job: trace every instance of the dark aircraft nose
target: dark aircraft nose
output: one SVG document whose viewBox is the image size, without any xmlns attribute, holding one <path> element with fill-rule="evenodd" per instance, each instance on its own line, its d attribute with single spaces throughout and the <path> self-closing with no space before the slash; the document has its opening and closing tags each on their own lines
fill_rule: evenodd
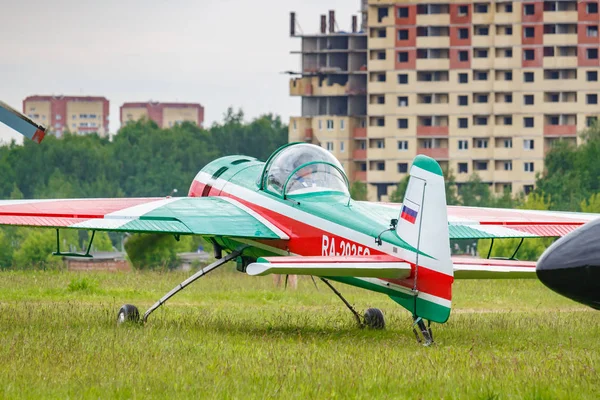
<svg viewBox="0 0 600 400">
<path fill-rule="evenodd" d="M 547 287 L 560 294 L 573 300 L 587 305 L 596 309 L 600 310 L 600 219 L 588 223 L 556 241 L 547 249 L 537 262 L 536 272 L 538 277 Z"/>
</svg>

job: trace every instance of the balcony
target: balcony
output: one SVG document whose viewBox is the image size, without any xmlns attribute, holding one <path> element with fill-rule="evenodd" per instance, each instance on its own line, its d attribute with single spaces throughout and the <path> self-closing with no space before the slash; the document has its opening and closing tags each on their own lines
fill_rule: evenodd
<svg viewBox="0 0 600 400">
<path fill-rule="evenodd" d="M 416 38 L 416 48 L 446 48 L 450 46 L 450 41 L 449 36 L 421 36 Z"/>
<path fill-rule="evenodd" d="M 553 57 L 543 57 L 543 68 L 576 68 L 578 65 L 578 56 L 566 56 L 560 57 L 557 56 Z"/>
<path fill-rule="evenodd" d="M 311 85 L 312 89 L 312 96 L 344 96 L 347 94 L 349 86 L 348 84 L 344 85 L 339 84 L 327 85 L 323 84 L 321 87 L 317 84 Z"/>
<path fill-rule="evenodd" d="M 565 45 L 576 46 L 578 43 L 578 36 L 576 32 L 571 34 L 547 34 L 543 36 L 543 42 L 545 46 L 567 46 Z"/>
<path fill-rule="evenodd" d="M 361 138 L 366 138 L 367 136 L 367 128 L 363 127 L 355 127 L 353 131 L 353 135 L 354 139 Z"/>
<path fill-rule="evenodd" d="M 475 49 L 475 47 L 486 48 L 490 48 L 490 51 L 494 50 L 493 49 L 493 44 L 494 40 L 492 36 L 488 35 L 473 35 L 471 44 Z"/>
<path fill-rule="evenodd" d="M 355 149 L 353 152 L 353 159 L 356 160 L 366 160 L 367 156 L 367 150 L 365 149 Z"/>
<path fill-rule="evenodd" d="M 515 125 L 494 125 L 493 128 L 493 135 L 496 137 L 509 137 L 513 135 L 515 131 Z"/>
<path fill-rule="evenodd" d="M 355 171 L 354 176 L 354 181 L 358 181 L 365 182 L 367 179 L 367 171 Z"/>
<path fill-rule="evenodd" d="M 499 169 L 494 171 L 493 178 L 494 181 L 509 182 L 513 182 L 511 181 L 515 180 L 514 172 L 510 170 Z M 515 166 L 513 161 L 513 163 L 513 170 Z"/>
<path fill-rule="evenodd" d="M 490 147 L 486 148 L 477 148 L 473 147 L 470 151 L 469 154 L 470 158 L 476 160 L 488 160 L 492 158 L 493 152 L 494 149 Z M 489 147 L 490 143 L 488 143 Z"/>
<path fill-rule="evenodd" d="M 314 132 L 312 128 L 306 128 L 305 131 L 305 141 L 310 142 L 311 142 L 314 136 Z"/>
<path fill-rule="evenodd" d="M 578 23 L 578 13 L 576 9 L 572 11 L 566 11 L 544 12 L 543 15 L 543 19 L 544 23 Z"/>
<path fill-rule="evenodd" d="M 416 70 L 450 70 L 450 62 L 448 58 L 439 58 L 437 59 L 416 59 Z"/>
<path fill-rule="evenodd" d="M 493 60 L 492 55 L 488 53 L 488 57 L 486 58 L 479 58 L 473 57 L 471 61 L 471 68 L 474 69 L 491 69 L 494 63 Z"/>
<path fill-rule="evenodd" d="M 512 57 L 502 57 L 495 58 L 494 62 L 493 60 L 495 70 L 496 69 L 511 69 L 520 68 L 521 66 L 521 62 L 519 58 L 514 56 Z M 514 49 L 517 53 L 520 49 Z"/>
<path fill-rule="evenodd" d="M 494 180 L 494 172 L 493 168 L 492 161 L 488 161 L 488 169 L 486 170 L 473 170 L 473 172 L 477 174 L 483 182 L 490 182 Z"/>
<path fill-rule="evenodd" d="M 422 154 L 437 160 L 445 160 L 449 159 L 449 150 L 446 146 L 446 148 L 418 148 L 417 150 L 417 154 Z"/>
<path fill-rule="evenodd" d="M 420 125 L 422 126 L 417 126 L 417 136 L 435 137 L 442 136 L 448 136 L 449 128 L 448 126 L 426 126 Z"/>
<path fill-rule="evenodd" d="M 450 26 L 450 14 L 418 14 L 416 20 L 416 25 L 421 26 Z"/>
<path fill-rule="evenodd" d="M 515 47 L 519 45 L 520 45 L 520 41 L 518 40 L 518 36 L 516 36 L 513 31 L 513 35 L 500 35 L 494 36 L 494 46 L 497 47 Z"/>
<path fill-rule="evenodd" d="M 395 170 L 391 171 L 390 171 L 369 170 L 367 175 L 368 177 L 368 181 L 372 183 L 382 183 L 389 182 L 395 180 L 394 176 L 396 171 Z"/>
<path fill-rule="evenodd" d="M 369 115 L 385 115 L 386 113 L 386 104 L 372 103 L 374 104 L 368 104 L 367 109 L 368 116 Z"/>
<path fill-rule="evenodd" d="M 577 136 L 577 125 L 544 125 L 544 136 L 553 136 L 557 137 L 568 136 Z"/>
<path fill-rule="evenodd" d="M 390 86 L 386 81 L 380 82 L 382 81 L 370 81 L 372 82 L 368 82 L 368 93 L 385 93 L 389 91 Z"/>
<path fill-rule="evenodd" d="M 312 86 L 310 78 L 297 78 L 295 79 L 291 79 L 289 83 L 290 92 L 290 96 L 308 96 L 312 95 Z"/>
<path fill-rule="evenodd" d="M 515 149 L 513 148 L 497 147 L 493 149 L 493 157 L 500 160 L 502 159 L 509 160 L 515 157 Z"/>
</svg>

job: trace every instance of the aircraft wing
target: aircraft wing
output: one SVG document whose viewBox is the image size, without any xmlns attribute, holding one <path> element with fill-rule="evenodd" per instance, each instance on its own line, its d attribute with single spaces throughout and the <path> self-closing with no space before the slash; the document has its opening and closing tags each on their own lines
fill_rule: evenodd
<svg viewBox="0 0 600 400">
<path fill-rule="evenodd" d="M 536 262 L 512 260 L 506 259 L 485 259 L 470 257 L 454 256 L 452 260 L 454 268 L 454 279 L 536 279 Z"/>
<path fill-rule="evenodd" d="M 263 239 L 279 239 L 288 240 L 289 236 L 263 217 L 233 199 L 218 197 L 178 197 L 172 198 L 71 199 L 55 200 L 18 200 L 0 201 L 0 225 L 12 225 L 38 227 L 83 229 L 88 230 L 137 232 L 146 233 L 192 234 L 210 236 L 224 236 Z"/>
<path fill-rule="evenodd" d="M 10 107 L 5 103 L 0 101 L 0 121 L 21 134 L 38 143 L 42 141 L 46 133 L 47 128 L 36 123 L 26 116 Z"/>
<path fill-rule="evenodd" d="M 600 218 L 600 214 L 553 211 L 510 209 L 456 206 L 448 206 L 448 219 L 450 239 L 532 238 L 537 237 L 561 237 L 590 221 Z M 387 209 L 386 215 L 397 219 L 403 204 L 398 203 L 378 203 Z"/>
<path fill-rule="evenodd" d="M 375 256 L 352 256 L 348 257 L 338 256 L 289 256 L 260 258 L 254 263 L 248 265 L 246 272 L 250 275 L 284 274 L 295 275 L 309 275 L 323 277 L 365 277 L 398 279 L 407 278 L 411 272 L 411 267 L 409 263 L 401 262 L 396 258 L 385 255 L 377 255 Z"/>
</svg>

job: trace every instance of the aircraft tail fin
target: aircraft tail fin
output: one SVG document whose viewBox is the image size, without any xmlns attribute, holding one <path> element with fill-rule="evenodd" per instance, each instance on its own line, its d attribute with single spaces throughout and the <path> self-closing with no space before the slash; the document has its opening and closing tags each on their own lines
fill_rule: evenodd
<svg viewBox="0 0 600 400">
<path fill-rule="evenodd" d="M 401 209 L 396 230 L 398 236 L 417 251 L 414 276 L 414 285 L 417 291 L 416 299 L 391 298 L 410 310 L 416 316 L 439 322 L 445 322 L 449 316 L 451 305 L 451 288 L 453 280 L 453 267 L 450 250 L 448 221 L 444 179 L 442 169 L 436 161 L 429 157 L 419 154 L 414 160 L 410 172 L 410 177 Z"/>
</svg>

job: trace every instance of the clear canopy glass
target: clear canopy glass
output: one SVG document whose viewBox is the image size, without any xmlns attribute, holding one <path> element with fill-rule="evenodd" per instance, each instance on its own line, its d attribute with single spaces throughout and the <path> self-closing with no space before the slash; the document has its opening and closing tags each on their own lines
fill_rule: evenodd
<svg viewBox="0 0 600 400">
<path fill-rule="evenodd" d="M 316 145 L 301 143 L 282 148 L 279 153 L 274 155 L 266 167 L 263 176 L 264 187 L 271 192 L 283 195 L 289 195 L 327 191 L 340 192 L 349 196 L 347 178 L 341 164 L 330 152 Z"/>
</svg>

